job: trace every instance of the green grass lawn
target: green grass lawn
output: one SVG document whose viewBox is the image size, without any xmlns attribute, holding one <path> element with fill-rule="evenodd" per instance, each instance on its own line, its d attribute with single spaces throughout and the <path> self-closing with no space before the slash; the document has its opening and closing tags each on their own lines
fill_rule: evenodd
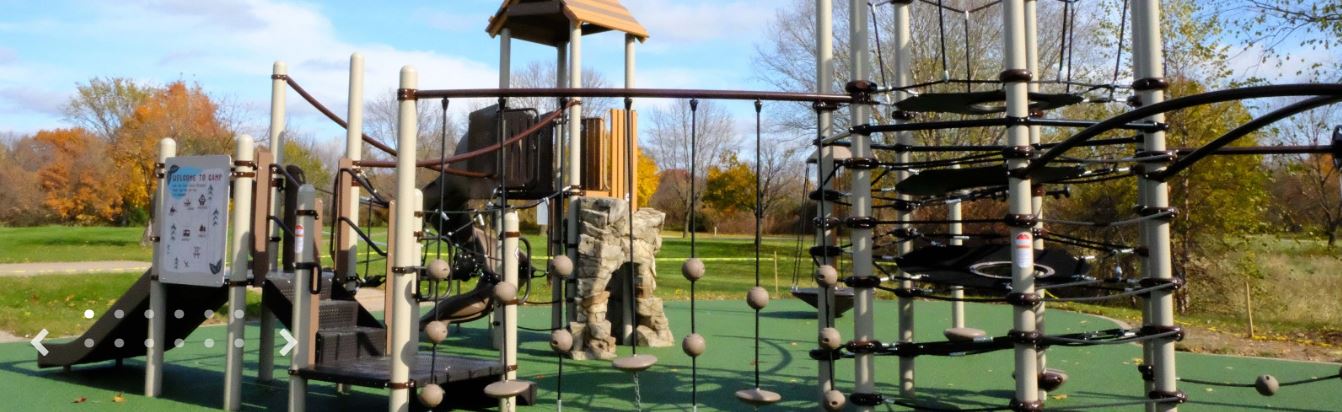
<svg viewBox="0 0 1342 412">
<path fill-rule="evenodd" d="M 0 263 L 53 262 L 121 260 L 150 261 L 152 248 L 140 246 L 139 242 L 143 228 L 133 227 L 92 227 L 40 226 L 22 228 L 0 227 Z"/>
</svg>

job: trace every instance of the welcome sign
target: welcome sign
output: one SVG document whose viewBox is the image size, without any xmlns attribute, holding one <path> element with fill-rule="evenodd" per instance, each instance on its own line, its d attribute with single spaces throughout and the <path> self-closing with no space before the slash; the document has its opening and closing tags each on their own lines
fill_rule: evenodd
<svg viewBox="0 0 1342 412">
<path fill-rule="evenodd" d="M 229 189 L 232 162 L 230 156 L 188 156 L 168 158 L 164 166 L 167 197 L 159 205 L 159 216 L 158 271 L 161 282 L 177 284 L 218 287 L 224 283 L 224 265 L 227 242 Z"/>
</svg>

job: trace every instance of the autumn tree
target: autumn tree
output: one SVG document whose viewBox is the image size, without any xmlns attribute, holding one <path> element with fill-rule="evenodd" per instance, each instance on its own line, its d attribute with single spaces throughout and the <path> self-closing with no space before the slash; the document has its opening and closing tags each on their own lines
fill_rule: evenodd
<svg viewBox="0 0 1342 412">
<path fill-rule="evenodd" d="M 734 146 L 736 135 L 730 114 L 712 101 L 699 101 L 697 108 L 693 113 L 687 101 L 678 101 L 670 106 L 653 110 L 651 116 L 651 126 L 644 148 L 658 163 L 660 169 L 668 172 L 674 170 L 697 171 L 695 185 L 699 190 L 691 191 L 689 184 L 682 185 L 676 184 L 661 186 L 670 191 L 670 195 L 684 204 L 684 221 L 688 223 L 691 203 L 696 204 L 702 199 L 704 186 L 704 172 L 711 166 L 720 164 L 726 152 Z"/>
<path fill-rule="evenodd" d="M 179 80 L 153 92 L 135 109 L 116 132 L 111 143 L 111 156 L 115 161 L 123 178 L 122 193 L 128 222 L 145 218 L 151 196 L 154 165 L 157 159 L 158 143 L 162 138 L 170 137 L 176 139 L 178 156 L 228 154 L 232 152 L 232 132 L 219 121 L 219 108 L 199 86 L 189 86 Z"/>
<path fill-rule="evenodd" d="M 660 183 L 660 173 L 657 163 L 650 155 L 646 155 L 641 148 L 636 148 L 635 154 L 637 161 L 637 175 L 635 179 L 636 193 L 638 200 L 638 207 L 644 207 L 649 206 L 653 196 L 658 191 Z"/>
<path fill-rule="evenodd" d="M 50 151 L 31 137 L 11 137 L 0 140 L 0 188 L 4 188 L 0 193 L 0 224 L 20 226 L 45 223 L 50 216 L 43 204 L 44 196 L 37 174 L 38 169 L 49 162 Z"/>
<path fill-rule="evenodd" d="M 49 161 L 36 173 L 44 193 L 44 205 L 60 223 L 85 225 L 111 223 L 120 216 L 123 203 L 116 180 L 121 176 L 106 155 L 107 145 L 85 129 L 57 129 L 37 133 L 33 140 L 46 146 L 50 152 Z"/>
<path fill-rule="evenodd" d="M 1290 230 L 1303 229 L 1314 235 L 1322 234 L 1327 240 L 1328 248 L 1335 245 L 1338 230 L 1342 228 L 1342 196 L 1339 192 L 1338 169 L 1333 156 L 1315 153 L 1305 154 L 1287 154 L 1274 156 L 1270 163 L 1273 175 L 1271 189 L 1276 207 L 1271 208 L 1271 214 Z M 1275 142 L 1288 145 L 1330 145 L 1334 127 L 1342 123 L 1342 109 L 1335 106 L 1325 106 L 1287 119 L 1275 126 Z M 1285 106 L 1293 101 L 1288 99 L 1280 99 L 1278 105 Z"/>
<path fill-rule="evenodd" d="M 740 160 L 734 152 L 728 152 L 720 165 L 711 166 L 707 169 L 705 186 L 703 190 L 703 201 L 705 206 L 723 213 L 731 213 L 741 211 L 753 210 L 755 206 L 755 179 L 756 175 L 749 164 Z"/>
<path fill-rule="evenodd" d="M 102 140 L 110 142 L 126 120 L 131 117 L 141 104 L 158 90 L 154 87 L 137 83 L 132 79 L 116 77 L 94 77 L 86 83 L 76 85 L 76 93 L 65 106 L 64 113 L 66 120 L 93 133 Z"/>
</svg>

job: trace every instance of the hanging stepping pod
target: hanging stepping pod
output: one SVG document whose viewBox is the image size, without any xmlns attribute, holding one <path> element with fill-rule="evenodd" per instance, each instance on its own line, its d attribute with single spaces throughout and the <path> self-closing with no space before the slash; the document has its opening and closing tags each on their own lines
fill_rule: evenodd
<svg viewBox="0 0 1342 412">
<path fill-rule="evenodd" d="M 491 383 L 484 388 L 485 395 L 495 399 L 502 399 L 515 397 L 529 390 L 533 384 L 532 382 L 519 380 L 505 380 Z"/>
<path fill-rule="evenodd" d="M 757 407 L 776 403 L 781 400 L 781 396 L 777 393 L 759 388 L 752 388 L 735 392 L 736 397 L 743 402 Z"/>
<path fill-rule="evenodd" d="M 943 335 L 950 341 L 973 341 L 987 336 L 986 332 L 980 329 L 963 327 L 957 327 L 953 328 L 948 328 L 944 330 Z"/>
<path fill-rule="evenodd" d="M 511 304 L 515 301 L 517 294 L 517 287 L 509 282 L 501 282 L 494 286 L 493 293 L 495 298 L 503 304 Z"/>
<path fill-rule="evenodd" d="M 618 358 L 612 361 L 612 366 L 617 369 L 625 372 L 636 373 L 641 372 L 648 369 L 656 364 L 658 360 L 655 356 L 644 354 L 638 354 L 625 357 Z"/>
<path fill-rule="evenodd" d="M 821 347 L 830 350 L 836 350 L 844 345 L 842 339 L 840 332 L 836 328 L 830 327 L 826 327 L 820 332 L 818 341 Z"/>
</svg>

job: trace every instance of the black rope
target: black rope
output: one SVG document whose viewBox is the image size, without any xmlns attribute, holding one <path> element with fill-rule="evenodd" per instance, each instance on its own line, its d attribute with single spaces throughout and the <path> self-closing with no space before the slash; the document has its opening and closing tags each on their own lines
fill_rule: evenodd
<svg viewBox="0 0 1342 412">
<path fill-rule="evenodd" d="M 948 57 L 946 49 L 946 37 L 944 15 L 944 9 L 943 0 L 937 0 L 938 25 L 939 33 L 939 39 L 941 54 L 941 61 L 943 68 L 943 79 L 949 78 Z"/>
<path fill-rule="evenodd" d="M 761 141 L 761 115 L 762 103 L 759 99 L 754 102 L 756 126 L 755 147 L 755 194 L 754 217 L 755 221 L 754 240 L 754 267 L 755 287 L 759 288 L 761 283 L 760 268 L 761 243 L 763 212 L 762 182 Z M 760 364 L 759 360 L 760 342 L 760 310 L 756 309 L 754 315 L 755 328 L 754 345 L 754 369 L 755 387 L 760 388 Z"/>
<path fill-rule="evenodd" d="M 1191 378 L 1185 378 L 1179 377 L 1179 381 L 1196 384 L 1212 386 L 1231 387 L 1254 388 L 1256 384 L 1239 384 L 1223 382 L 1202 380 Z M 1278 382 L 1278 385 L 1282 387 L 1299 385 L 1313 383 L 1335 379 L 1342 378 L 1342 373 L 1330 375 L 1315 377 L 1291 381 Z"/>
<path fill-rule="evenodd" d="M 872 23 L 872 30 L 874 35 L 876 46 L 876 52 L 878 64 L 882 81 L 882 84 L 889 84 L 886 75 L 886 66 L 883 58 L 882 45 L 880 38 L 880 28 L 878 18 L 874 7 L 869 7 Z M 869 6 L 872 4 L 868 1 Z"/>
<path fill-rule="evenodd" d="M 634 158 L 632 127 L 632 98 L 625 98 L 624 126 L 625 140 L 625 167 L 627 196 L 629 203 L 627 210 L 628 216 L 628 240 L 629 244 L 627 269 L 629 297 L 628 296 L 631 323 L 629 332 L 632 343 L 632 353 L 636 355 L 638 346 L 637 319 L 637 287 L 634 269 L 635 256 L 634 233 L 634 211 L 636 204 L 633 167 L 634 167 Z"/>
<path fill-rule="evenodd" d="M 697 115 L 698 99 L 691 99 L 689 103 L 691 111 L 690 168 L 690 219 L 689 223 L 690 239 L 690 258 L 697 257 L 697 245 L 696 230 L 697 216 L 695 193 L 696 189 L 697 131 Z M 697 333 L 696 288 L 697 281 L 690 281 L 690 301 L 691 333 Z M 691 356 L 692 406 L 697 407 L 697 356 Z"/>
<path fill-rule="evenodd" d="M 1118 37 L 1115 42 L 1116 46 L 1116 54 L 1112 80 L 1111 83 L 1117 83 L 1121 65 L 1123 50 L 1122 44 L 1125 34 L 1129 2 L 1125 0 L 1122 3 L 1122 9 Z M 1114 89 L 1110 89 L 1109 94 L 1109 100 L 1112 101 L 1114 96 Z"/>
</svg>

